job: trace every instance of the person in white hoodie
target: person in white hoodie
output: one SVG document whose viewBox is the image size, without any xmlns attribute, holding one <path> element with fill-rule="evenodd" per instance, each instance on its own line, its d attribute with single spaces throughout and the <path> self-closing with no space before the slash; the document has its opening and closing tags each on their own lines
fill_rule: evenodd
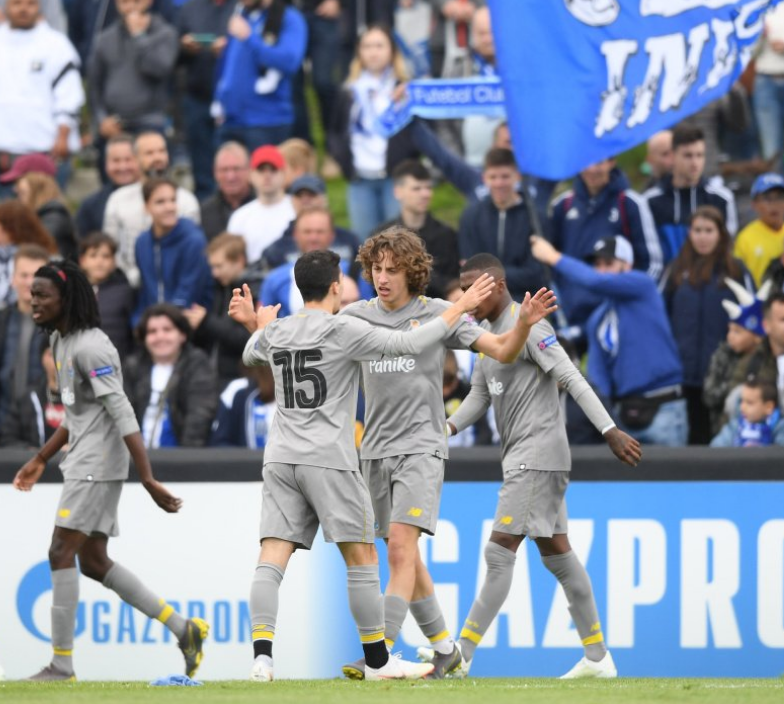
<svg viewBox="0 0 784 704">
<path fill-rule="evenodd" d="M 79 70 L 79 58 L 76 50 L 65 35 L 51 27 L 41 16 L 39 0 L 7 0 L 4 10 L 7 21 L 0 25 L 0 173 L 7 171 L 17 156 L 32 153 L 46 153 L 63 162 L 80 147 L 78 127 L 79 114 L 85 101 Z"/>
</svg>

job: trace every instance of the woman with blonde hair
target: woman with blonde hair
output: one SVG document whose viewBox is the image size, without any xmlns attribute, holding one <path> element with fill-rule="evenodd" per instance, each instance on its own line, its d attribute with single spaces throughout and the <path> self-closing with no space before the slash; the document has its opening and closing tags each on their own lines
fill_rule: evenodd
<svg viewBox="0 0 784 704">
<path fill-rule="evenodd" d="M 393 194 L 392 170 L 403 160 L 417 156 L 407 127 L 388 139 L 377 134 L 375 127 L 376 121 L 393 103 L 398 86 L 406 79 L 404 62 L 398 51 L 392 34 L 385 26 L 369 26 L 360 37 L 346 84 L 337 101 L 327 144 L 329 152 L 339 164 L 344 176 L 350 181 L 348 189 L 348 207 L 352 230 L 364 241 L 378 225 L 397 217 L 399 206 Z"/>
<path fill-rule="evenodd" d="M 74 222 L 65 198 L 53 176 L 44 173 L 31 171 L 22 175 L 16 183 L 15 190 L 20 201 L 34 211 L 40 220 L 43 226 L 54 239 L 58 249 L 63 258 L 75 260 L 77 255 L 77 248 Z"/>
</svg>

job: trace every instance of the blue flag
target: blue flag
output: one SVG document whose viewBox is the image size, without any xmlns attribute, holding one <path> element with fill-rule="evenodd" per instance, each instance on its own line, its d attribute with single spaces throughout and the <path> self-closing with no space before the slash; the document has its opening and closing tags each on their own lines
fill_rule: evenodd
<svg viewBox="0 0 784 704">
<path fill-rule="evenodd" d="M 505 89 L 512 140 L 521 171 L 552 179 L 570 178 L 590 164 L 618 154 L 646 140 L 653 133 L 669 127 L 726 93 L 745 68 L 763 26 L 764 13 L 781 0 L 489 0 L 499 73 Z"/>
</svg>

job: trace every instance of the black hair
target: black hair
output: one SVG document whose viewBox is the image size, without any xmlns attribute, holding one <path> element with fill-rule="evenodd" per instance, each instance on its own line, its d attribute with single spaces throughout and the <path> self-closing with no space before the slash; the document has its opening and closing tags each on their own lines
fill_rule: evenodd
<svg viewBox="0 0 784 704">
<path fill-rule="evenodd" d="M 744 387 L 751 389 L 759 389 L 764 403 L 772 402 L 778 404 L 778 391 L 776 387 L 773 383 L 766 381 L 754 376 L 750 376 L 744 383 Z"/>
<path fill-rule="evenodd" d="M 689 145 L 699 141 L 704 141 L 705 137 L 703 131 L 697 127 L 686 125 L 682 125 L 677 127 L 673 130 L 672 143 L 673 150 L 685 145 Z"/>
<path fill-rule="evenodd" d="M 509 167 L 517 169 L 516 161 L 513 152 L 508 149 L 500 147 L 494 147 L 487 152 L 484 159 L 484 170 L 495 167 Z"/>
<path fill-rule="evenodd" d="M 35 274 L 35 278 L 42 278 L 53 282 L 60 294 L 62 303 L 62 315 L 66 322 L 65 329 L 65 334 L 100 327 L 100 316 L 96 297 L 92 286 L 80 268 L 73 262 L 66 260 L 51 262 L 39 268 Z"/>
<path fill-rule="evenodd" d="M 79 255 L 80 257 L 92 249 L 104 246 L 108 246 L 113 256 L 117 254 L 118 248 L 118 243 L 114 238 L 107 234 L 99 231 L 94 231 L 79 241 Z"/>
<path fill-rule="evenodd" d="M 478 271 L 483 273 L 490 270 L 496 270 L 505 276 L 504 264 L 498 258 L 491 254 L 487 253 L 479 253 L 468 259 L 461 267 L 461 273 L 472 271 Z"/>
<path fill-rule="evenodd" d="M 784 304 L 784 290 L 780 290 L 772 292 L 764 303 L 763 308 L 764 315 L 767 316 L 772 309 L 774 303 Z"/>
<path fill-rule="evenodd" d="M 302 255 L 296 262 L 294 268 L 294 274 L 295 282 L 302 295 L 304 302 L 321 301 L 325 299 L 332 284 L 339 281 L 341 272 L 340 265 L 340 258 L 336 253 L 326 250 L 316 250 Z"/>
<path fill-rule="evenodd" d="M 392 172 L 392 177 L 395 183 L 398 183 L 406 177 L 410 177 L 418 181 L 432 181 L 432 176 L 426 166 L 420 161 L 416 159 L 406 159 L 398 164 Z"/>
<path fill-rule="evenodd" d="M 178 330 L 186 336 L 186 343 L 190 338 L 192 331 L 187 319 L 180 308 L 173 304 L 169 303 L 158 303 L 150 306 L 145 309 L 142 314 L 135 330 L 136 337 L 139 343 L 144 346 L 148 322 L 153 317 L 167 317 Z"/>
</svg>

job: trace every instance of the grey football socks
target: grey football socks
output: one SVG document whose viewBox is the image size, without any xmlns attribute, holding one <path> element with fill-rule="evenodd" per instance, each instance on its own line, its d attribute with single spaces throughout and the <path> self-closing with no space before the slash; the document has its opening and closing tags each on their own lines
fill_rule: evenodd
<svg viewBox="0 0 784 704">
<path fill-rule="evenodd" d="M 366 663 L 370 667 L 376 669 L 384 666 L 389 658 L 384 640 L 384 603 L 381 595 L 378 565 L 348 566 L 347 571 L 348 597 L 350 609 L 358 629 Z"/>
<path fill-rule="evenodd" d="M 284 574 L 284 570 L 275 564 L 263 562 L 258 564 L 251 584 L 250 603 L 253 648 L 255 658 L 261 655 L 272 656 L 272 645 L 274 637 L 279 603 L 279 590 Z"/>
<path fill-rule="evenodd" d="M 394 594 L 386 593 L 384 597 L 384 611 L 385 627 L 384 631 L 387 648 L 391 650 L 398 637 L 410 605 L 406 600 L 399 596 Z"/>
<path fill-rule="evenodd" d="M 121 599 L 151 618 L 162 622 L 179 640 L 184 637 L 187 627 L 187 620 L 180 615 L 163 599 L 158 597 L 149 590 L 132 572 L 115 562 L 106 574 L 103 580 L 103 586 L 114 591 Z"/>
<path fill-rule="evenodd" d="M 488 542 L 484 550 L 487 572 L 483 586 L 471 609 L 460 634 L 460 645 L 464 660 L 469 661 L 473 658 L 474 651 L 506 600 L 512 585 L 516 553 L 492 542 Z"/>
<path fill-rule="evenodd" d="M 79 596 L 78 570 L 74 568 L 65 569 L 52 571 L 53 597 L 53 605 L 51 609 L 52 637 L 53 654 L 52 665 L 64 673 L 73 674 L 73 666 L 72 655 L 74 639 L 76 613 Z"/>
<path fill-rule="evenodd" d="M 542 557 L 542 561 L 547 569 L 555 576 L 563 588 L 569 605 L 569 610 L 583 645 L 586 659 L 596 662 L 602 660 L 607 651 L 592 590 L 591 581 L 584 567 L 572 550 L 565 554 Z"/>
<path fill-rule="evenodd" d="M 423 633 L 427 637 L 435 651 L 447 655 L 451 653 L 454 647 L 454 639 L 448 631 L 442 611 L 435 595 L 434 594 L 422 599 L 410 602 L 410 611 Z"/>
</svg>

